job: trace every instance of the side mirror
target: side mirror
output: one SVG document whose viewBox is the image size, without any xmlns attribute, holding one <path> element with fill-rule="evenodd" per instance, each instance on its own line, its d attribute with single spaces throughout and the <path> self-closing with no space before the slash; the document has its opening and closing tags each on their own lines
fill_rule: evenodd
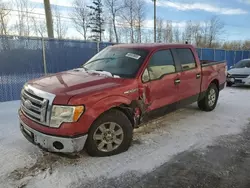
<svg viewBox="0 0 250 188">
<path fill-rule="evenodd" d="M 143 83 L 150 81 L 150 78 L 149 73 L 147 68 L 146 68 L 142 76 L 142 79 Z"/>
</svg>

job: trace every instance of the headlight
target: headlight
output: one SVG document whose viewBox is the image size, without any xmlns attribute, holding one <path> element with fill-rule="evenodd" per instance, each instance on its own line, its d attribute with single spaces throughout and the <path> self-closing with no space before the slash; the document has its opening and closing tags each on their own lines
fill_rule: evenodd
<svg viewBox="0 0 250 188">
<path fill-rule="evenodd" d="M 78 120 L 83 112 L 84 112 L 84 106 L 65 106 L 53 105 L 51 116 L 50 125 L 50 127 L 53 127 L 58 128 L 62 123 L 67 122 L 74 122 L 78 121 Z"/>
</svg>

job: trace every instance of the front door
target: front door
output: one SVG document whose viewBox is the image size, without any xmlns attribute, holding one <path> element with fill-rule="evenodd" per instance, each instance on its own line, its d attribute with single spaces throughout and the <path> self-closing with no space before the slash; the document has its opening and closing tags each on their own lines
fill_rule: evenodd
<svg viewBox="0 0 250 188">
<path fill-rule="evenodd" d="M 149 82 L 143 84 L 145 88 L 147 88 L 149 92 L 147 96 L 149 105 L 148 110 L 149 111 L 157 109 L 174 103 L 178 101 L 178 86 L 180 75 L 180 73 L 177 73 L 176 68 L 173 57 L 171 51 L 172 50 L 159 50 L 154 53 L 151 57 L 148 64 L 147 69 L 144 71 L 148 71 L 149 76 L 150 80 Z"/>
</svg>

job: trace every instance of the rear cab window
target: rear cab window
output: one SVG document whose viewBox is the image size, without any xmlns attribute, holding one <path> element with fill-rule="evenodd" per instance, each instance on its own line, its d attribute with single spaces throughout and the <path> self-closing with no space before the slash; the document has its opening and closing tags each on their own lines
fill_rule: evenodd
<svg viewBox="0 0 250 188">
<path fill-rule="evenodd" d="M 180 49 L 176 49 L 176 52 L 180 61 L 181 67 L 183 71 L 187 70 L 194 69 L 197 67 L 197 64 L 193 54 L 192 50 L 188 48 L 182 48 Z"/>
<path fill-rule="evenodd" d="M 175 63 L 171 52 L 170 50 L 162 50 L 155 52 L 151 58 L 148 65 L 148 70 L 150 78 L 150 80 L 155 80 L 159 79 L 165 75 L 173 73 L 177 72 L 176 71 Z"/>
</svg>

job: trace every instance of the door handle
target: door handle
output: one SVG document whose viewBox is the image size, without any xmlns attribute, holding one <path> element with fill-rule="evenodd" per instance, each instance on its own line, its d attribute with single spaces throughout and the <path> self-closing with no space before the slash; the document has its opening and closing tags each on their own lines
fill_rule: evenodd
<svg viewBox="0 0 250 188">
<path fill-rule="evenodd" d="M 199 72 L 197 75 L 196 73 L 196 77 L 198 80 L 201 76 L 201 74 Z"/>
<path fill-rule="evenodd" d="M 181 80 L 179 79 L 177 79 L 173 82 L 175 82 L 175 86 L 176 85 L 180 84 Z"/>
</svg>

